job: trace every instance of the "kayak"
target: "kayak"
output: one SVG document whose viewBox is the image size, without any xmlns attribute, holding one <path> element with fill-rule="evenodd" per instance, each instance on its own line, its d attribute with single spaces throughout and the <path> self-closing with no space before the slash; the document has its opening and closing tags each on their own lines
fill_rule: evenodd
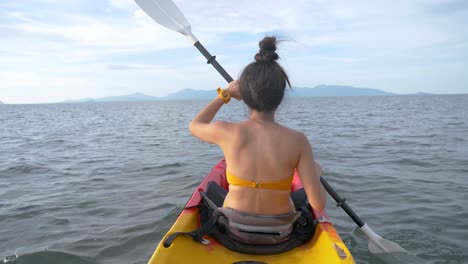
<svg viewBox="0 0 468 264">
<path fill-rule="evenodd" d="M 169 247 L 165 247 L 163 242 L 172 234 L 179 232 L 189 232 L 200 228 L 200 219 L 199 210 L 196 206 L 202 203 L 202 197 L 199 191 L 206 191 L 209 182 L 213 181 L 224 188 L 228 190 L 228 185 L 225 174 L 226 170 L 226 164 L 223 158 L 217 164 L 205 178 L 194 192 L 191 197 L 171 228 L 160 242 L 148 263 L 151 264 L 208 263 L 231 263 L 235 264 L 248 263 L 266 263 L 270 264 L 293 263 L 298 264 L 305 263 L 326 264 L 351 264 L 355 263 L 354 259 L 349 250 L 338 234 L 325 211 L 320 212 L 313 209 L 313 216 L 318 220 L 316 226 L 315 232 L 312 239 L 300 246 L 288 251 L 281 253 L 268 255 L 248 254 L 236 252 L 228 249 L 209 236 L 204 237 L 205 243 L 195 241 L 189 237 L 182 236 L 175 239 Z M 291 192 L 303 188 L 296 170 L 294 177 Z"/>
</svg>

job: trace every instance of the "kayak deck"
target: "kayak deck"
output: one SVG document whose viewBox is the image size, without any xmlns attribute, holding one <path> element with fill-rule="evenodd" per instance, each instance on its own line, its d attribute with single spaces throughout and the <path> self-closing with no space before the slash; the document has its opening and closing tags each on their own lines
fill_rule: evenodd
<svg viewBox="0 0 468 264">
<path fill-rule="evenodd" d="M 150 264 L 183 263 L 276 263 L 295 263 L 299 264 L 303 263 L 350 264 L 355 263 L 353 258 L 349 250 L 336 231 L 325 212 L 319 212 L 314 210 L 315 217 L 322 220 L 317 224 L 314 236 L 311 240 L 301 246 L 289 251 L 283 253 L 271 255 L 258 255 L 238 253 L 225 248 L 210 236 L 204 237 L 211 242 L 206 245 L 197 242 L 188 237 L 182 236 L 175 239 L 170 247 L 166 248 L 162 245 L 167 236 L 175 232 L 189 232 L 199 228 L 199 221 L 198 208 L 190 208 L 182 211 L 172 227 L 160 242 L 149 262 Z M 212 170 L 195 191 L 185 207 L 197 206 L 201 201 L 201 197 L 198 191 L 204 191 L 209 181 L 214 181 L 223 187 L 227 188 L 228 186 L 225 175 L 225 162 L 223 158 Z M 292 191 L 303 188 L 296 171 L 293 182 Z"/>
</svg>

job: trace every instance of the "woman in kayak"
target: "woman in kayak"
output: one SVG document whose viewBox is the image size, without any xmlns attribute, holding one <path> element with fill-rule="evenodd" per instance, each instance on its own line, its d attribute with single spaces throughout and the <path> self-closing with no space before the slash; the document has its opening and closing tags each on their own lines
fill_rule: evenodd
<svg viewBox="0 0 468 264">
<path fill-rule="evenodd" d="M 324 209 L 326 202 L 325 192 L 320 182 L 320 167 L 315 161 L 309 141 L 304 134 L 281 125 L 275 121 L 275 112 L 282 101 L 286 85 L 291 86 L 285 70 L 275 61 L 279 58 L 276 52 L 276 37 L 265 37 L 259 44 L 260 50 L 255 56 L 255 61 L 246 66 L 240 76 L 238 81 L 233 81 L 224 89 L 218 89 L 218 96 L 199 112 L 190 124 L 190 131 L 196 137 L 209 143 L 218 144 L 224 153 L 227 166 L 226 173 L 229 186 L 229 191 L 222 206 L 243 212 L 261 215 L 277 215 L 295 211 L 294 205 L 291 201 L 290 196 L 291 184 L 295 169 L 297 170 L 311 206 L 320 211 Z M 213 118 L 221 107 L 232 98 L 243 100 L 250 110 L 250 114 L 248 120 L 238 123 L 233 123 L 221 121 L 212 122 Z"/>
</svg>

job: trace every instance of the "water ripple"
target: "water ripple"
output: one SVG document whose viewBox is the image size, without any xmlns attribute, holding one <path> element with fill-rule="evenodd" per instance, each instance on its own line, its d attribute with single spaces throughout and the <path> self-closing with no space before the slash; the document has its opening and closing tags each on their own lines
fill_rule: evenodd
<svg viewBox="0 0 468 264">
<path fill-rule="evenodd" d="M 57 104 L 45 105 L 1 105 L 0 116 L 0 258 L 19 255 L 14 263 L 145 263 L 164 234 L 170 227 L 194 189 L 223 154 L 216 146 L 203 143 L 191 136 L 186 125 L 203 106 L 203 101 L 179 102 Z M 303 131 L 311 141 L 316 159 L 321 163 L 328 181 L 364 220 L 380 235 L 398 243 L 429 263 L 468 263 L 466 248 L 468 233 L 467 177 L 468 173 L 468 96 L 393 96 L 387 97 L 326 98 L 287 98 L 277 114 L 277 120 L 292 128 Z M 366 240 L 346 214 L 329 199 L 327 210 L 358 263 L 381 263 L 368 253 Z M 248 117 L 248 110 L 240 103 L 235 102 L 219 112 L 218 119 L 239 121 Z"/>
</svg>

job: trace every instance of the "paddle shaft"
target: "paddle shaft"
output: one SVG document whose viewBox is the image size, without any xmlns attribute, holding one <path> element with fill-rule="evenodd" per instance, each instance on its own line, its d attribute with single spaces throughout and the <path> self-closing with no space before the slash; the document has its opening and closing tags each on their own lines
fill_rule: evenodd
<svg viewBox="0 0 468 264">
<path fill-rule="evenodd" d="M 216 60 L 216 56 L 212 56 L 199 41 L 198 41 L 194 43 L 194 45 L 202 54 L 207 60 L 207 63 L 212 65 L 222 76 L 225 80 L 229 83 L 233 81 L 233 79 L 224 69 Z"/>
<path fill-rule="evenodd" d="M 336 201 L 338 206 L 342 207 L 343 209 L 352 219 L 360 228 L 366 224 L 356 215 L 356 214 L 347 204 L 344 198 L 340 197 L 336 192 L 328 183 L 323 177 L 319 177 L 322 184 L 326 190 L 330 195 Z"/>
</svg>

